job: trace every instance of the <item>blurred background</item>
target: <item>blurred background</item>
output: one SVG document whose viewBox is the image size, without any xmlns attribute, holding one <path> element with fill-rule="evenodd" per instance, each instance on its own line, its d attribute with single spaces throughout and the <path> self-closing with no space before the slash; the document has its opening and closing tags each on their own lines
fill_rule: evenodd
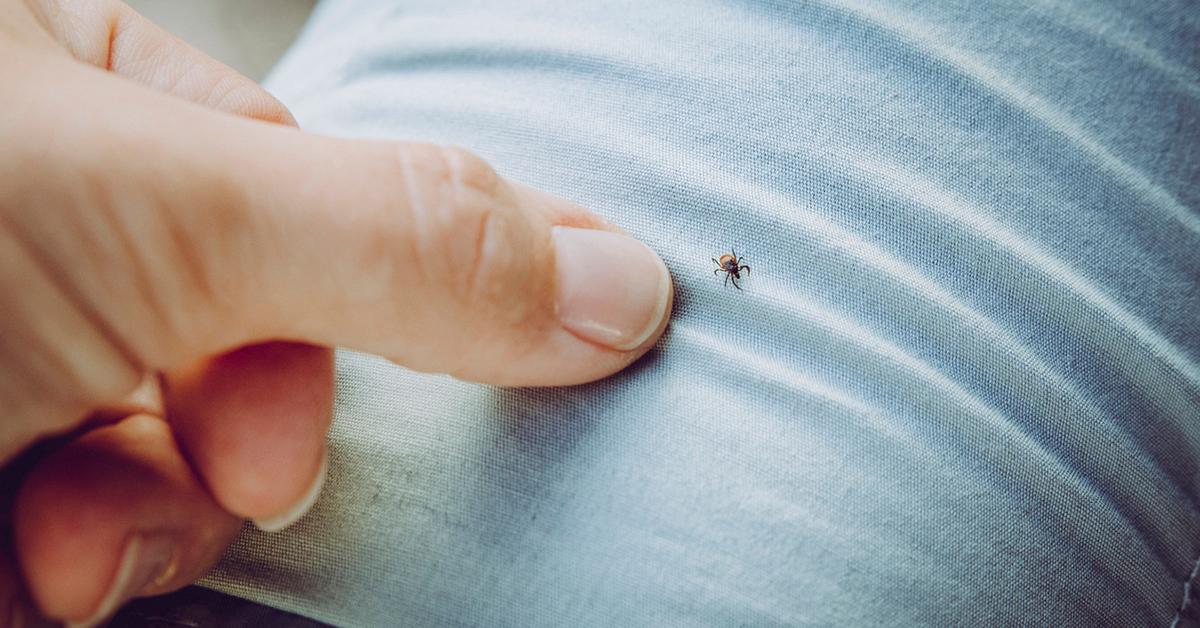
<svg viewBox="0 0 1200 628">
<path fill-rule="evenodd" d="M 259 82 L 296 37 L 315 4 L 315 0 L 125 0 L 130 6 L 167 30 L 196 47 Z"/>
</svg>

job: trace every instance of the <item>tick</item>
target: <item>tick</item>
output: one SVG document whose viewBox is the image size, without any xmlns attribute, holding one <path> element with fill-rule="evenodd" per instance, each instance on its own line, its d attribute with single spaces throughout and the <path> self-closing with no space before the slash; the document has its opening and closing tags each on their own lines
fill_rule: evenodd
<svg viewBox="0 0 1200 628">
<path fill-rule="evenodd" d="M 719 258 L 713 258 L 713 262 L 717 264 L 718 268 L 713 270 L 714 274 L 721 272 L 726 272 L 725 282 L 726 286 L 732 276 L 735 288 L 742 290 L 736 281 L 741 278 L 741 272 L 745 271 L 747 275 L 750 273 L 750 267 L 741 263 L 743 260 L 736 255 L 736 250 L 730 253 L 721 255 Z"/>
</svg>

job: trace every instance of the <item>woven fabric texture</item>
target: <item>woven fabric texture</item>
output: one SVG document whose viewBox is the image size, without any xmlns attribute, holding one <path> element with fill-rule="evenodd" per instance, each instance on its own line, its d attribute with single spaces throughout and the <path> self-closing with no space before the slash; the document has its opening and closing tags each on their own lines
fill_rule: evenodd
<svg viewBox="0 0 1200 628">
<path fill-rule="evenodd" d="M 875 625 L 1183 626 L 1199 615 L 1191 591 L 1200 544 L 1200 17 L 1192 0 L 1031 0 L 1027 2 L 824 0 L 509 2 L 348 0 L 323 4 L 268 83 L 308 130 L 346 136 L 422 140 L 467 146 L 511 178 L 577 201 L 628 229 L 664 257 L 676 280 L 677 302 L 668 334 L 648 357 L 611 379 L 571 388 L 506 390 L 413 373 L 368 355 L 340 353 L 329 479 L 316 508 L 293 528 L 272 536 L 248 529 L 205 585 L 342 625 L 470 626 Z M 753 267 L 741 293 L 714 276 L 710 259 L 733 248 Z"/>
</svg>

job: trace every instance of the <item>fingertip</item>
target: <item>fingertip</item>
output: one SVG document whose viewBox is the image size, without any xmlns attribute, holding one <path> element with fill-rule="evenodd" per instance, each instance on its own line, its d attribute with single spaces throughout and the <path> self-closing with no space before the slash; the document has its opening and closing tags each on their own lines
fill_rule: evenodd
<svg viewBox="0 0 1200 628">
<path fill-rule="evenodd" d="M 41 461 L 26 478 L 16 498 L 14 514 L 14 534 L 20 568 L 32 598 L 47 617 L 72 622 L 96 623 L 116 610 L 128 598 L 170 591 L 196 579 L 217 560 L 240 527 L 240 521 L 217 506 L 194 476 L 173 442 L 168 425 L 155 416 L 137 415 L 90 432 Z"/>
<path fill-rule="evenodd" d="M 557 290 L 556 309 L 566 328 L 585 340 L 619 352 L 636 354 L 629 362 L 651 348 L 665 331 L 673 308 L 674 296 L 673 278 L 660 256 L 648 246 L 602 216 L 566 199 L 514 182 L 509 182 L 519 203 L 541 215 L 550 225 L 551 242 L 555 252 L 556 282 Z M 581 300 L 588 300 L 601 305 L 584 305 Z M 585 295 L 584 299 L 575 298 L 576 292 Z"/>
<path fill-rule="evenodd" d="M 644 244 L 626 235 L 604 231 L 559 226 L 552 230 L 556 258 L 557 314 L 563 326 L 584 339 L 618 351 L 632 351 L 643 347 L 657 337 L 664 327 L 674 297 L 670 274 L 662 260 Z"/>
<path fill-rule="evenodd" d="M 328 453 L 326 449 L 322 454 L 319 464 L 314 476 L 310 482 L 309 487 L 303 495 L 283 511 L 273 516 L 253 519 L 253 523 L 262 531 L 271 533 L 282 531 L 299 520 L 310 510 L 317 500 L 323 488 L 328 469 Z"/>
<path fill-rule="evenodd" d="M 205 482 L 215 499 L 233 514 L 277 525 L 293 522 L 301 505 L 307 510 L 319 489 L 325 450 L 325 436 L 332 417 L 333 389 L 333 351 L 306 344 L 275 342 L 244 347 L 168 374 L 164 393 L 167 415 L 189 460 Z"/>
</svg>

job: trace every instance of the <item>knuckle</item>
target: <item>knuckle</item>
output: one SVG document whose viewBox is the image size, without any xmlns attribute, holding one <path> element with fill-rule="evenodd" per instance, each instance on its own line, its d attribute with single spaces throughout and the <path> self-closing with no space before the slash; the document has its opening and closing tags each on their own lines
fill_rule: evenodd
<svg viewBox="0 0 1200 628">
<path fill-rule="evenodd" d="M 477 155 L 459 147 L 444 147 L 442 151 L 442 161 L 447 172 L 450 176 L 450 183 L 461 193 L 471 193 L 491 197 L 497 193 L 500 183 L 500 178 L 491 165 Z"/>
<path fill-rule="evenodd" d="M 425 192 L 431 192 L 445 200 L 453 200 L 464 195 L 492 196 L 500 191 L 502 180 L 492 167 L 484 159 L 461 147 L 426 144 L 399 145 L 400 167 L 405 176 L 407 185 L 423 188 Z"/>
<path fill-rule="evenodd" d="M 508 249 L 504 246 L 513 212 L 511 206 L 497 196 L 499 178 L 487 162 L 461 148 L 445 148 L 443 152 L 443 159 L 449 178 L 449 193 L 452 198 L 455 229 L 449 236 L 460 243 L 463 254 L 462 276 L 468 278 L 467 287 L 479 288 L 477 279 L 491 268 L 502 267 L 509 261 L 505 255 Z"/>
<path fill-rule="evenodd" d="M 473 153 L 461 148 L 451 146 L 441 148 L 441 164 L 449 177 L 449 183 L 458 195 L 473 195 L 490 198 L 501 192 L 501 179 L 489 163 Z"/>
<path fill-rule="evenodd" d="M 477 354 L 478 347 L 504 345 L 527 333 L 528 321 L 535 320 L 535 309 L 545 305 L 531 300 L 529 286 L 537 283 L 529 252 L 537 248 L 539 231 L 511 188 L 483 159 L 462 149 L 420 144 L 391 144 L 392 160 L 381 173 L 390 181 L 387 193 L 394 201 L 384 204 L 383 229 L 375 229 L 369 247 L 387 257 L 385 276 L 391 278 L 400 273 L 418 305 L 405 305 L 404 318 L 439 339 L 439 357 L 425 356 L 440 372 L 470 372 L 469 356 Z"/>
<path fill-rule="evenodd" d="M 474 347 L 518 344 L 540 324 L 541 316 L 554 307 L 547 303 L 552 286 L 539 280 L 544 274 L 538 252 L 547 248 L 548 235 L 518 200 L 517 194 L 483 159 L 463 149 L 424 145 L 407 145 L 399 150 L 400 197 L 407 197 L 407 208 L 393 207 L 402 214 L 390 220 L 408 245 L 397 251 L 393 244 L 393 259 L 400 259 L 408 279 L 418 285 L 424 296 L 422 308 L 407 311 L 409 318 L 430 322 L 429 329 L 450 330 L 446 346 L 459 346 L 461 350 L 447 351 L 448 360 L 440 369 L 453 373 L 470 367 L 456 361 L 475 352 Z"/>
<path fill-rule="evenodd" d="M 457 297 L 477 302 L 481 299 L 491 300 L 515 262 L 514 241 L 520 238 L 520 213 L 506 192 L 502 180 L 487 162 L 470 152 L 456 147 L 421 146 L 411 149 L 407 158 L 412 165 L 407 169 L 415 175 L 407 182 L 409 201 L 414 213 L 415 259 L 440 260 L 444 265 L 435 264 L 430 270 L 439 270 L 440 279 Z"/>
</svg>

